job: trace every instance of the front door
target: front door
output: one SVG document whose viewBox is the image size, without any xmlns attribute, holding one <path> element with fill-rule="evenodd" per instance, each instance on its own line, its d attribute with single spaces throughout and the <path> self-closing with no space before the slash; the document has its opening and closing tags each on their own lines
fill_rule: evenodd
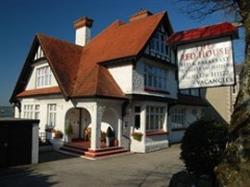
<svg viewBox="0 0 250 187">
<path fill-rule="evenodd" d="M 7 125 L 0 125 L 0 168 L 6 167 L 8 165 L 7 160 L 8 144 L 8 129 Z"/>
</svg>

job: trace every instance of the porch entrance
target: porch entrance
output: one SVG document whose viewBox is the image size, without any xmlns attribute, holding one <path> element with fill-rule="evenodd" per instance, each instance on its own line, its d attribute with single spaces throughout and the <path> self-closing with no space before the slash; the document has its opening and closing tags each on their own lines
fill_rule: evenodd
<svg viewBox="0 0 250 187">
<path fill-rule="evenodd" d="M 102 105 L 93 105 L 93 107 L 87 108 L 70 108 L 66 114 L 65 124 L 65 128 L 71 125 L 73 133 L 71 137 L 72 137 L 72 141 L 69 143 L 65 143 L 61 150 L 72 152 L 93 157 L 106 155 L 115 154 L 128 151 L 121 146 L 121 117 L 119 111 L 114 107 Z"/>
<path fill-rule="evenodd" d="M 66 119 L 65 128 L 69 125 L 71 125 L 73 130 L 73 133 L 71 137 L 73 141 L 80 142 L 80 141 L 83 142 L 84 141 L 86 145 L 90 144 L 90 138 L 91 130 L 90 126 L 91 122 L 91 117 L 89 112 L 84 108 L 70 108 L 66 114 Z"/>
</svg>

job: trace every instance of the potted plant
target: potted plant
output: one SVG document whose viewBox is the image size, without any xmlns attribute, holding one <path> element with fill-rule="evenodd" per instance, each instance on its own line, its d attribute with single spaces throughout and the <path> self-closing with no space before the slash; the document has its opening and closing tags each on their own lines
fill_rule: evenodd
<svg viewBox="0 0 250 187">
<path fill-rule="evenodd" d="M 46 125 L 45 130 L 46 136 L 46 140 L 51 140 L 53 136 L 54 130 L 54 128 L 52 126 Z"/>
<path fill-rule="evenodd" d="M 66 141 L 66 142 L 70 143 L 72 139 L 73 132 L 73 128 L 70 122 L 65 129 Z"/>
<path fill-rule="evenodd" d="M 115 136 L 114 131 L 110 128 L 112 127 L 108 127 L 106 134 L 106 143 L 107 147 L 108 147 L 112 146 L 112 142 Z"/>
</svg>

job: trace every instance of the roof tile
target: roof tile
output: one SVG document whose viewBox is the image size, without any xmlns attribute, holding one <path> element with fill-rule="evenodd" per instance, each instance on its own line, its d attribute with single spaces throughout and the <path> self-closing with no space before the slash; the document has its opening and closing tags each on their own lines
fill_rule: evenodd
<svg viewBox="0 0 250 187">
<path fill-rule="evenodd" d="M 185 43 L 190 42 L 212 38 L 215 38 L 223 36 L 230 35 L 234 34 L 237 30 L 237 27 L 230 23 L 226 22 L 218 24 L 197 28 L 183 31 L 177 32 L 173 34 L 168 38 L 167 43 L 171 45 L 181 44 Z"/>
</svg>

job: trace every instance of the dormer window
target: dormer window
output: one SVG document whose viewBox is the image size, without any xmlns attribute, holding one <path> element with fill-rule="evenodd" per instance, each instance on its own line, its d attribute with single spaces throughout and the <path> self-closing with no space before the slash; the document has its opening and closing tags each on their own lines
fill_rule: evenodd
<svg viewBox="0 0 250 187">
<path fill-rule="evenodd" d="M 51 70 L 49 66 L 42 66 L 44 67 L 37 68 L 36 73 L 36 86 L 37 88 L 41 87 L 45 87 L 51 85 L 52 74 Z"/>
</svg>

